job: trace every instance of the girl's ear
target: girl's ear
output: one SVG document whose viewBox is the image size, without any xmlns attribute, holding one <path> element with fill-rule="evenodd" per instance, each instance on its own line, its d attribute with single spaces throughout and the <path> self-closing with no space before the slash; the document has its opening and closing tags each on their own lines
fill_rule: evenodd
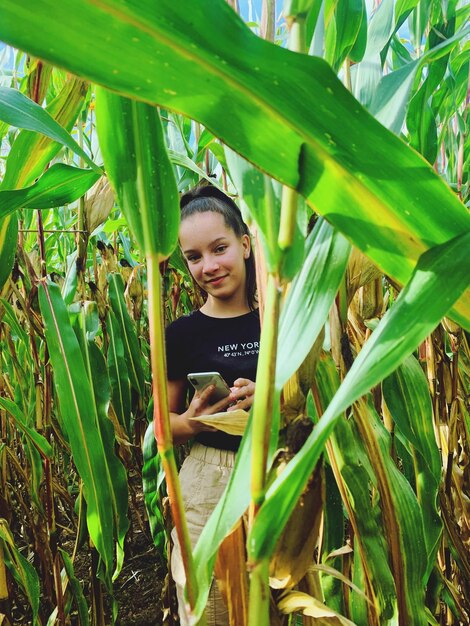
<svg viewBox="0 0 470 626">
<path fill-rule="evenodd" d="M 249 258 L 251 250 L 251 241 L 249 235 L 245 234 L 242 236 L 243 256 L 245 260 Z"/>
</svg>

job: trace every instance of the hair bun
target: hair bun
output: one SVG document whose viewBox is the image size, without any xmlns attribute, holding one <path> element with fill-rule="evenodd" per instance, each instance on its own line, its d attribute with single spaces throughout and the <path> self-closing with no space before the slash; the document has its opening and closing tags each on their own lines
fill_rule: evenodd
<svg viewBox="0 0 470 626">
<path fill-rule="evenodd" d="M 183 208 L 192 201 L 198 198 L 207 198 L 211 197 L 216 198 L 227 204 L 238 213 L 241 211 L 232 199 L 220 189 L 209 182 L 203 181 L 182 195 L 180 201 L 180 208 Z"/>
</svg>

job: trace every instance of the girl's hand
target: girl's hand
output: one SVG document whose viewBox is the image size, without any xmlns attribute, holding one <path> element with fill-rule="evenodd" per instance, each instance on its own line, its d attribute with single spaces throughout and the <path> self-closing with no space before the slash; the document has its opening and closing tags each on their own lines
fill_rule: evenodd
<svg viewBox="0 0 470 626">
<path fill-rule="evenodd" d="M 233 397 L 237 403 L 226 410 L 231 411 L 240 409 L 249 410 L 253 404 L 255 389 L 255 383 L 249 379 L 239 378 L 234 381 L 234 385 L 231 389 L 232 392 L 229 397 Z"/>
<path fill-rule="evenodd" d="M 212 393 L 215 389 L 215 385 L 210 385 L 203 390 L 195 393 L 185 414 L 186 418 L 197 417 L 203 415 L 211 415 L 216 413 L 225 411 L 229 405 L 236 400 L 233 394 L 230 395 L 215 403 L 211 403 L 211 397 Z M 206 425 L 196 421 L 192 421 L 191 423 L 195 433 L 203 431 L 215 432 L 217 429 Z"/>
</svg>

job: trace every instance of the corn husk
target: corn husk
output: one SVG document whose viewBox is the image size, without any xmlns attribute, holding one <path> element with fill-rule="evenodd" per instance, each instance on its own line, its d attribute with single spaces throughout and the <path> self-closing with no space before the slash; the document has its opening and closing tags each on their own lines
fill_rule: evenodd
<svg viewBox="0 0 470 626">
<path fill-rule="evenodd" d="M 324 341 L 325 337 L 325 327 L 322 328 L 309 353 L 301 365 L 298 371 L 299 381 L 301 389 L 305 397 L 307 396 L 315 379 L 315 376 L 317 365 Z"/>
<path fill-rule="evenodd" d="M 445 317 L 442 321 L 442 324 L 445 330 L 449 333 L 453 335 L 458 336 L 461 334 L 461 327 L 449 318 Z"/>
<path fill-rule="evenodd" d="M 85 212 L 87 229 L 90 234 L 101 224 L 107 219 L 114 205 L 114 193 L 106 176 L 102 176 L 87 193 L 85 201 Z"/>
<path fill-rule="evenodd" d="M 375 279 L 381 276 L 381 272 L 361 251 L 353 247 L 348 264 L 347 271 L 347 286 L 348 302 L 350 302 L 358 289 L 374 279 Z"/>
<path fill-rule="evenodd" d="M 195 420 L 229 434 L 234 435 L 243 436 L 247 422 L 248 421 L 249 413 L 242 409 L 232 411 L 216 413 L 212 415 L 206 415 L 190 418 L 189 419 Z"/>
<path fill-rule="evenodd" d="M 298 370 L 288 379 L 283 388 L 283 401 L 282 416 L 286 424 L 288 424 L 297 418 L 297 417 L 304 409 L 306 400 L 304 395 L 300 386 L 299 373 Z"/>
<path fill-rule="evenodd" d="M 134 320 L 139 320 L 141 319 L 144 296 L 143 283 L 142 285 L 141 273 L 138 266 L 133 268 L 129 277 L 124 294 L 126 304 L 130 314 Z"/>
<path fill-rule="evenodd" d="M 99 241 L 97 245 L 99 249 L 101 258 L 105 266 L 106 272 L 111 273 L 117 272 L 118 268 L 117 259 L 114 253 L 114 250 L 112 246 Z"/>
</svg>

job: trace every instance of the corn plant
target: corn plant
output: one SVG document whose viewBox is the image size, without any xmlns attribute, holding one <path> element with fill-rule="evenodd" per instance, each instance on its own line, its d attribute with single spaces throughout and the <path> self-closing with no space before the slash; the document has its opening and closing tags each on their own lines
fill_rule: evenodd
<svg viewBox="0 0 470 626">
<path fill-rule="evenodd" d="M 0 38 L 34 56 L 21 89 L 0 88 L 0 116 L 11 145 L 0 190 L 0 282 L 2 286 L 2 437 L 3 491 L 7 507 L 23 511 L 50 610 L 63 622 L 73 601 L 84 624 L 89 617 L 69 556 L 57 547 L 54 494 L 71 510 L 70 490 L 78 506 L 77 541 L 87 533 L 93 560 L 92 623 L 103 623 L 102 582 L 109 593 L 122 565 L 127 505 L 126 465 L 141 463 L 138 451 L 129 456 L 129 443 L 143 444 L 151 382 L 158 460 L 146 436 L 144 477 L 154 537 L 163 546 L 159 467 L 162 463 L 186 570 L 188 599 L 196 620 L 201 622 L 214 567 L 217 579 L 246 581 L 226 592 L 232 624 L 287 624 L 298 613 L 306 624 L 391 624 L 464 623 L 470 614 L 467 504 L 470 293 L 467 136 L 468 52 L 468 7 L 463 3 L 381 1 L 372 11 L 363 1 L 285 1 L 283 26 L 276 31 L 276 4 L 264 1 L 259 32 L 253 32 L 225 2 L 107 2 L 18 3 L 4 0 Z M 216 169 L 220 185 L 237 196 L 257 235 L 267 274 L 259 284 L 262 334 L 255 401 L 230 482 L 192 554 L 188 540 L 168 419 L 163 323 L 196 303 L 176 249 L 178 222 L 177 193 Z M 0 583 L 5 566 L 25 592 L 38 621 L 38 577 L 22 558 L 6 519 L 1 538 Z M 88 191 L 102 174 L 101 155 L 119 204 L 103 227 L 103 214 L 91 229 L 93 203 L 105 193 Z M 47 240 L 48 224 L 76 225 L 75 246 Z M 72 488 L 54 479 L 58 469 L 74 477 Z M 11 477 L 33 489 L 11 494 Z M 38 245 L 29 243 L 32 219 L 37 219 Z M 128 266 L 117 267 L 116 249 L 124 252 Z M 68 133 L 79 116 L 77 141 Z M 73 79 L 50 65 L 64 68 L 81 78 Z M 246 537 L 239 520 L 247 509 Z M 95 109 L 100 147 L 94 138 Z M 60 208 L 77 201 L 76 212 Z M 85 79 L 100 85 L 89 91 Z"/>
</svg>

